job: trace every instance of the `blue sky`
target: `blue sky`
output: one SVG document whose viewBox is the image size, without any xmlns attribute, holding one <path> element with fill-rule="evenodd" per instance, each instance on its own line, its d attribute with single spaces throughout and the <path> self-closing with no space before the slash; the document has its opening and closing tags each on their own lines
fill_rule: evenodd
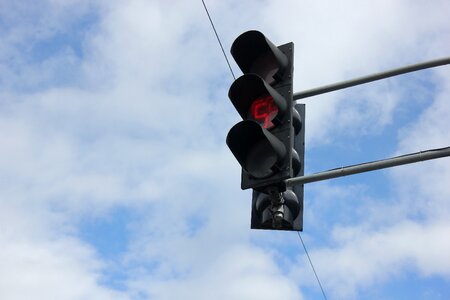
<svg viewBox="0 0 450 300">
<path fill-rule="evenodd" d="M 323 299 L 296 232 L 250 231 L 251 191 L 240 191 L 240 167 L 225 144 L 226 133 L 240 118 L 226 95 L 233 80 L 200 1 L 113 1 L 63 0 L 21 1 L 0 1 L 0 228 L 0 290 L 2 299 L 274 299 Z M 305 185 L 304 241 L 329 299 L 450 299 L 450 158 L 437 160 Z M 450 45 L 449 1 L 338 1 L 210 1 L 205 1 L 227 52 L 236 36 L 252 28 L 263 32 L 276 44 L 295 42 L 294 90 L 299 91 L 410 64 L 449 56 Z M 440 67 L 302 100 L 306 105 L 306 173 L 449 145 L 450 137 L 450 68 Z M 239 76 L 240 70 L 232 60 L 232 69 Z"/>
</svg>

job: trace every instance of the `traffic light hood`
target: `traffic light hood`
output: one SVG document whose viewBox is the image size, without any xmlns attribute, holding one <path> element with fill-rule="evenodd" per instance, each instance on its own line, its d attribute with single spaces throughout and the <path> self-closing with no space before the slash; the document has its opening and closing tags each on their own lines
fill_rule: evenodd
<svg viewBox="0 0 450 300">
<path fill-rule="evenodd" d="M 281 80 L 285 72 L 289 62 L 287 56 L 260 32 L 252 30 L 241 34 L 233 43 L 231 49 L 231 53 L 236 62 L 244 74 L 249 73 L 253 73 L 257 74 L 264 79 L 267 83 L 272 84 L 276 83 Z"/>
<path fill-rule="evenodd" d="M 261 126 L 257 122 L 250 120 L 245 120 L 238 123 L 230 129 L 226 139 L 226 143 L 244 170 L 250 174 L 254 178 L 265 178 L 274 174 L 274 172 L 279 171 L 280 166 L 286 154 L 287 150 L 283 143 L 278 140 L 275 136 Z"/>
</svg>

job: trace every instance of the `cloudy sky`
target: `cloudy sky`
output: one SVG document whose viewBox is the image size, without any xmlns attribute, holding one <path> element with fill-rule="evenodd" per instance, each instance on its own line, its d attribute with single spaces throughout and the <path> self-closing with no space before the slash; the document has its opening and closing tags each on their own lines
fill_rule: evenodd
<svg viewBox="0 0 450 300">
<path fill-rule="evenodd" d="M 296 232 L 250 231 L 251 191 L 240 191 L 240 167 L 225 144 L 225 135 L 240 118 L 226 95 L 233 80 L 201 1 L 131 0 L 127 1 L 87 0 L 0 0 L 0 299 L 324 299 Z M 303 238 L 328 299 L 450 299 L 450 158 L 442 159 L 306 185 Z M 227 54 L 235 37 L 252 28 L 265 33 L 275 44 L 295 43 L 294 91 L 298 91 L 419 62 L 450 56 L 450 2 L 446 0 L 426 1 L 389 0 L 371 1 L 313 1 L 205 0 Z M 303 100 L 306 105 L 306 173 L 450 145 L 450 67 L 438 67 Z M 240 69 L 231 61 L 234 72 L 240 76 Z"/>
</svg>

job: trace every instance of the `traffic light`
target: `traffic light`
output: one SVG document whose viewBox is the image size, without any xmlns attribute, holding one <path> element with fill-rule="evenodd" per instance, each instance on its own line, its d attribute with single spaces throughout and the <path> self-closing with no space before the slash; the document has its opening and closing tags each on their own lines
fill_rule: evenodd
<svg viewBox="0 0 450 300">
<path fill-rule="evenodd" d="M 252 228 L 264 228 L 300 230 L 299 219 L 302 208 L 295 190 L 287 190 L 284 181 L 289 178 L 296 176 L 303 170 L 302 162 L 303 158 L 294 148 L 294 136 L 301 133 L 303 119 L 294 107 L 292 95 L 293 65 L 293 43 L 285 44 L 277 47 L 261 33 L 257 31 L 249 31 L 240 35 L 234 42 L 231 48 L 231 53 L 244 75 L 235 80 L 229 90 L 229 98 L 243 120 L 232 127 L 227 135 L 226 142 L 231 151 L 242 167 L 241 184 L 242 189 L 253 188 Z"/>
</svg>

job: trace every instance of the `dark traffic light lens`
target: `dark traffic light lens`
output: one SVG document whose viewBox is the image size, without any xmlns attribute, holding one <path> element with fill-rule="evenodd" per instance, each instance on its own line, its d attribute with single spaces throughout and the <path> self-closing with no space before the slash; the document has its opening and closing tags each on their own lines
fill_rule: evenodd
<svg viewBox="0 0 450 300">
<path fill-rule="evenodd" d="M 273 147 L 268 140 L 259 140 L 249 151 L 245 163 L 245 167 L 248 172 L 249 173 L 256 178 L 264 178 L 274 174 L 272 169 L 279 159 Z"/>
<path fill-rule="evenodd" d="M 250 73 L 254 73 L 257 74 L 266 81 L 270 85 L 274 84 L 276 81 L 274 77 L 279 70 L 279 65 L 275 58 L 271 52 L 266 52 L 261 55 L 255 60 L 253 64 L 250 68 Z"/>
<path fill-rule="evenodd" d="M 271 129 L 275 126 L 272 121 L 276 117 L 278 113 L 278 108 L 276 105 L 272 96 L 264 96 L 255 100 L 252 104 L 250 108 L 249 114 L 250 114 L 249 118 L 253 119 L 267 129 Z"/>
</svg>

